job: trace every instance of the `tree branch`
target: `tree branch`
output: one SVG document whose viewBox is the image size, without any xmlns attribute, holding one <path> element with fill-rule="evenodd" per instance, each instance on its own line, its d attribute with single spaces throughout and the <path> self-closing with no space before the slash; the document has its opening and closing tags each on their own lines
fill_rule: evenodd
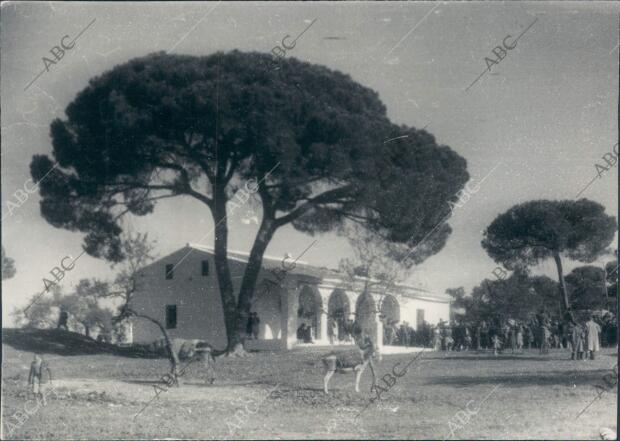
<svg viewBox="0 0 620 441">
<path fill-rule="evenodd" d="M 332 203 L 337 202 L 340 198 L 348 196 L 353 187 L 352 185 L 345 185 L 345 186 L 326 191 L 309 200 L 282 217 L 275 219 L 275 224 L 277 228 L 288 223 L 300 217 L 316 205 L 323 203 Z"/>
</svg>

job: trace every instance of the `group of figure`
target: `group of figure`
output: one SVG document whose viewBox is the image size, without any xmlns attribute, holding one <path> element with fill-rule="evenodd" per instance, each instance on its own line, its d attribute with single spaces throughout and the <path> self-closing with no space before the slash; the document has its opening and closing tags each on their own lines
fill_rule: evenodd
<svg viewBox="0 0 620 441">
<path fill-rule="evenodd" d="M 314 343 L 314 331 L 311 325 L 305 324 L 307 323 L 302 323 L 298 328 L 296 334 L 297 339 L 298 343 Z"/>
<path fill-rule="evenodd" d="M 37 397 L 42 398 L 45 392 L 45 388 L 52 384 L 52 373 L 48 363 L 43 358 L 42 354 L 35 353 L 30 368 L 28 382 L 30 388 L 33 395 Z"/>
<path fill-rule="evenodd" d="M 600 350 L 599 335 L 601 332 L 601 327 L 594 320 L 593 315 L 589 320 L 584 323 L 570 323 L 572 340 L 572 344 L 571 359 L 576 360 L 581 359 L 587 361 L 588 357 L 594 361 L 596 352 Z"/>
<path fill-rule="evenodd" d="M 472 337 L 470 329 L 460 322 L 452 322 L 448 323 L 442 320 L 440 320 L 437 326 L 431 326 L 432 338 L 432 345 L 435 350 L 439 350 L 450 351 L 454 350 L 459 351 L 466 351 L 472 349 Z"/>
<path fill-rule="evenodd" d="M 405 320 L 399 326 L 394 320 L 383 324 L 383 341 L 384 345 L 396 345 L 408 347 L 412 346 L 425 347 L 431 347 L 437 350 L 467 350 L 471 348 L 472 339 L 470 330 L 465 326 L 454 322 L 450 323 L 440 320 L 439 325 L 431 325 L 425 321 L 416 330 L 408 324 Z"/>
<path fill-rule="evenodd" d="M 536 348 L 544 355 L 552 348 L 571 350 L 571 359 L 578 359 L 595 358 L 595 352 L 600 350 L 601 327 L 595 320 L 595 316 L 591 316 L 586 320 L 579 322 L 569 312 L 563 321 L 549 319 L 546 315 L 542 314 L 528 321 L 509 319 L 503 322 L 482 322 L 472 329 L 473 339 L 469 337 L 468 327 L 464 326 L 466 330 L 463 340 L 465 349 L 473 342 L 473 347 L 479 350 L 492 349 L 495 356 L 500 352 L 509 350 L 513 353 L 522 353 L 524 348 L 531 349 Z M 449 350 L 445 343 L 443 348 Z M 457 348 L 461 348 L 461 344 L 457 344 Z"/>
<path fill-rule="evenodd" d="M 353 337 L 354 327 L 354 321 L 351 319 L 344 319 L 343 317 L 335 316 L 336 317 L 331 317 L 328 323 L 328 335 L 331 345 L 338 343 L 343 342 L 347 343 L 352 341 Z"/>
<path fill-rule="evenodd" d="M 425 322 L 416 330 L 406 321 L 403 321 L 399 326 L 396 321 L 392 320 L 383 322 L 383 345 L 393 345 L 409 347 L 412 346 L 420 346 L 427 347 L 432 345 L 433 326 L 432 326 Z"/>
<path fill-rule="evenodd" d="M 475 325 L 456 320 L 448 322 L 442 320 L 436 325 L 430 325 L 425 321 L 416 332 L 406 321 L 399 325 L 393 321 L 384 323 L 383 345 L 419 346 L 431 347 L 438 351 L 492 350 L 495 355 L 503 351 L 510 351 L 514 353 L 522 353 L 525 348 L 529 349 L 536 348 L 542 353 L 548 353 L 551 348 L 565 349 L 570 350 L 572 359 L 594 358 L 596 351 L 600 350 L 601 328 L 593 316 L 578 323 L 570 313 L 562 320 L 552 320 L 543 313 L 530 320 L 524 321 L 510 318 L 503 320 L 482 321 Z"/>
<path fill-rule="evenodd" d="M 252 312 L 249 316 L 246 325 L 246 334 L 248 339 L 258 339 L 259 331 L 260 318 L 256 312 Z"/>
</svg>

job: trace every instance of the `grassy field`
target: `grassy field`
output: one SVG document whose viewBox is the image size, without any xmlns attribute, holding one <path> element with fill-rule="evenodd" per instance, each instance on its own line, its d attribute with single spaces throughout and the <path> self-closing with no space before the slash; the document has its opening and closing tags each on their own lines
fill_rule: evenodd
<svg viewBox="0 0 620 441">
<path fill-rule="evenodd" d="M 598 439 L 601 427 L 615 428 L 617 399 L 615 387 L 598 397 L 597 384 L 604 385 L 603 377 L 616 365 L 616 350 L 604 350 L 595 361 L 570 361 L 567 351 L 555 350 L 544 356 L 532 351 L 519 355 L 502 354 L 496 358 L 491 354 L 474 352 L 424 353 L 378 402 L 370 403 L 370 372 L 364 374 L 360 395 L 353 392 L 353 375 L 335 375 L 330 385 L 332 390 L 329 396 L 323 395 L 320 356 L 327 350 L 319 348 L 303 349 L 279 353 L 256 353 L 245 359 L 219 358 L 216 364 L 217 379 L 214 385 L 205 384 L 203 366 L 197 364 L 187 367 L 179 388 L 168 388 L 159 381 L 168 368 L 167 360 L 132 358 L 110 354 L 67 355 L 61 350 L 46 355 L 54 374 L 54 394 L 38 409 L 27 393 L 26 381 L 32 353 L 3 343 L 3 439 L 132 438 L 194 438 L 198 439 L 251 438 L 283 439 L 318 438 L 516 439 Z M 411 354 L 385 355 L 378 367 L 380 376 L 390 372 L 395 363 L 400 362 L 397 371 L 412 358 Z M 24 411 L 25 406 L 33 414 L 9 434 L 7 422 L 16 424 L 15 413 Z M 162 388 L 156 397 L 155 383 Z M 593 400 L 586 412 L 577 416 Z"/>
</svg>

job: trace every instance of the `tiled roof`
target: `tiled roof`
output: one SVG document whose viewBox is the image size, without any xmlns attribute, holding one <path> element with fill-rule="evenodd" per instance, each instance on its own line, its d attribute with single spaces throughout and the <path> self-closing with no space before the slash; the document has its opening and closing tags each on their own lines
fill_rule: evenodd
<svg viewBox="0 0 620 441">
<path fill-rule="evenodd" d="M 264 254 L 263 257 L 263 268 L 267 270 L 283 270 L 283 262 L 286 267 L 290 268 L 287 272 L 293 274 L 300 275 L 327 281 L 332 281 L 336 283 L 342 283 L 346 278 L 341 272 L 330 268 L 314 266 L 303 260 L 296 260 L 295 256 L 277 257 Z M 433 298 L 446 301 L 450 299 L 449 295 L 436 293 L 411 284 L 397 284 L 398 291 L 406 297 L 424 297 Z M 248 252 L 227 249 L 228 258 L 247 263 L 249 256 Z M 188 247 L 213 255 L 215 250 L 211 247 L 198 244 L 188 243 Z M 363 283 L 366 279 L 363 277 L 356 277 L 358 283 Z M 294 262 L 295 264 L 294 268 L 291 268 Z"/>
</svg>

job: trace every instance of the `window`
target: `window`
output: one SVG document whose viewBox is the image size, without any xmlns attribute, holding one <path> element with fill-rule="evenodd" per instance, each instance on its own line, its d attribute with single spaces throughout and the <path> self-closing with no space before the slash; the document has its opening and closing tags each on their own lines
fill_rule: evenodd
<svg viewBox="0 0 620 441">
<path fill-rule="evenodd" d="M 424 323 L 425 317 L 425 313 L 424 309 L 417 309 L 416 311 L 417 315 L 416 320 L 416 324 L 417 330 L 421 330 Z"/>
<path fill-rule="evenodd" d="M 177 306 L 175 305 L 166 305 L 166 329 L 175 329 L 177 325 Z"/>
<path fill-rule="evenodd" d="M 209 274 L 209 261 L 207 260 L 202 260 L 201 265 L 202 263 L 201 268 L 202 276 L 208 276 Z"/>
<path fill-rule="evenodd" d="M 173 275 L 174 265 L 172 264 L 166 264 L 165 267 L 165 278 L 168 279 L 173 279 Z"/>
</svg>

